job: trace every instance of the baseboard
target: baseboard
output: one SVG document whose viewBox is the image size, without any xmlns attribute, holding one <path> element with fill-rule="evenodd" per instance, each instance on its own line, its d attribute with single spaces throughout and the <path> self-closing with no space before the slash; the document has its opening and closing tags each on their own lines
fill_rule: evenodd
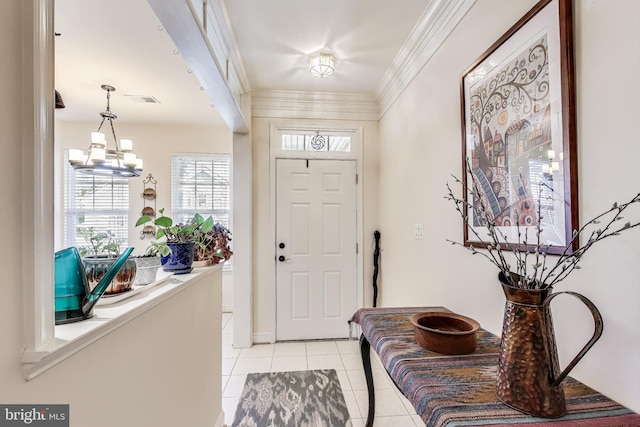
<svg viewBox="0 0 640 427">
<path fill-rule="evenodd" d="M 266 332 L 268 333 L 256 333 L 252 335 L 252 340 L 254 344 L 256 344 L 275 343 L 275 336 L 271 333 Z"/>
</svg>

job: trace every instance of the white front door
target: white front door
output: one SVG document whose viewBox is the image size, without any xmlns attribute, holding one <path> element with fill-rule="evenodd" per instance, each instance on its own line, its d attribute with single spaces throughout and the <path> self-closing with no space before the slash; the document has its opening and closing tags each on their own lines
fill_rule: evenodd
<svg viewBox="0 0 640 427">
<path fill-rule="evenodd" d="M 276 159 L 276 264 L 277 340 L 319 339 L 348 337 L 348 320 L 357 309 L 357 252 L 356 209 L 357 203 L 356 160 L 330 160 Z"/>
</svg>

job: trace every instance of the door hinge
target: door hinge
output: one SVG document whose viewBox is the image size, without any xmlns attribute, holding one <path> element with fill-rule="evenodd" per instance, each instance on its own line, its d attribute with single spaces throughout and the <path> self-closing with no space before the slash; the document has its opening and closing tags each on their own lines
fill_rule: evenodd
<svg viewBox="0 0 640 427">
<path fill-rule="evenodd" d="M 357 185 L 358 183 L 358 174 L 356 174 L 355 178 L 357 179 L 355 181 Z"/>
<path fill-rule="evenodd" d="M 359 252 L 359 246 L 357 242 L 356 244 L 356 254 L 360 253 Z"/>
</svg>

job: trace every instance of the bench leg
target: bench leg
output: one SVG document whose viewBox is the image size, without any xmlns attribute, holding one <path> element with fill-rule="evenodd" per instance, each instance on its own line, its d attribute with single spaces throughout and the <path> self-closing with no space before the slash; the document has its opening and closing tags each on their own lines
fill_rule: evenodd
<svg viewBox="0 0 640 427">
<path fill-rule="evenodd" d="M 372 427 L 375 413 L 375 403 L 374 388 L 370 356 L 370 344 L 363 334 L 360 337 L 360 347 L 364 371 L 368 390 L 368 413 L 365 427 Z"/>
</svg>

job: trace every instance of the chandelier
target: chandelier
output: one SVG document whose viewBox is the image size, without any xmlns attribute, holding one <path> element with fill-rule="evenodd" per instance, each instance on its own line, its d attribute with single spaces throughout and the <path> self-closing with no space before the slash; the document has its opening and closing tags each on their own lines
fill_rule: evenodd
<svg viewBox="0 0 640 427">
<path fill-rule="evenodd" d="M 312 75 L 320 78 L 327 77 L 331 76 L 334 72 L 335 66 L 335 57 L 328 53 L 322 52 L 318 52 L 310 56 L 310 66 L 309 70 Z"/>
<path fill-rule="evenodd" d="M 113 121 L 118 117 L 110 111 L 110 93 L 116 90 L 114 87 L 109 85 L 102 85 L 101 88 L 107 92 L 107 103 L 106 110 L 100 113 L 102 120 L 96 132 L 91 132 L 91 142 L 88 150 L 74 149 L 69 149 L 69 161 L 72 167 L 78 172 L 94 175 L 110 175 L 124 177 L 135 177 L 140 176 L 143 166 L 143 162 L 133 151 L 133 144 L 131 140 L 127 139 L 122 139 L 118 142 L 113 125 Z M 109 122 L 115 145 L 115 150 L 108 149 L 105 134 L 100 132 L 105 120 Z"/>
</svg>

